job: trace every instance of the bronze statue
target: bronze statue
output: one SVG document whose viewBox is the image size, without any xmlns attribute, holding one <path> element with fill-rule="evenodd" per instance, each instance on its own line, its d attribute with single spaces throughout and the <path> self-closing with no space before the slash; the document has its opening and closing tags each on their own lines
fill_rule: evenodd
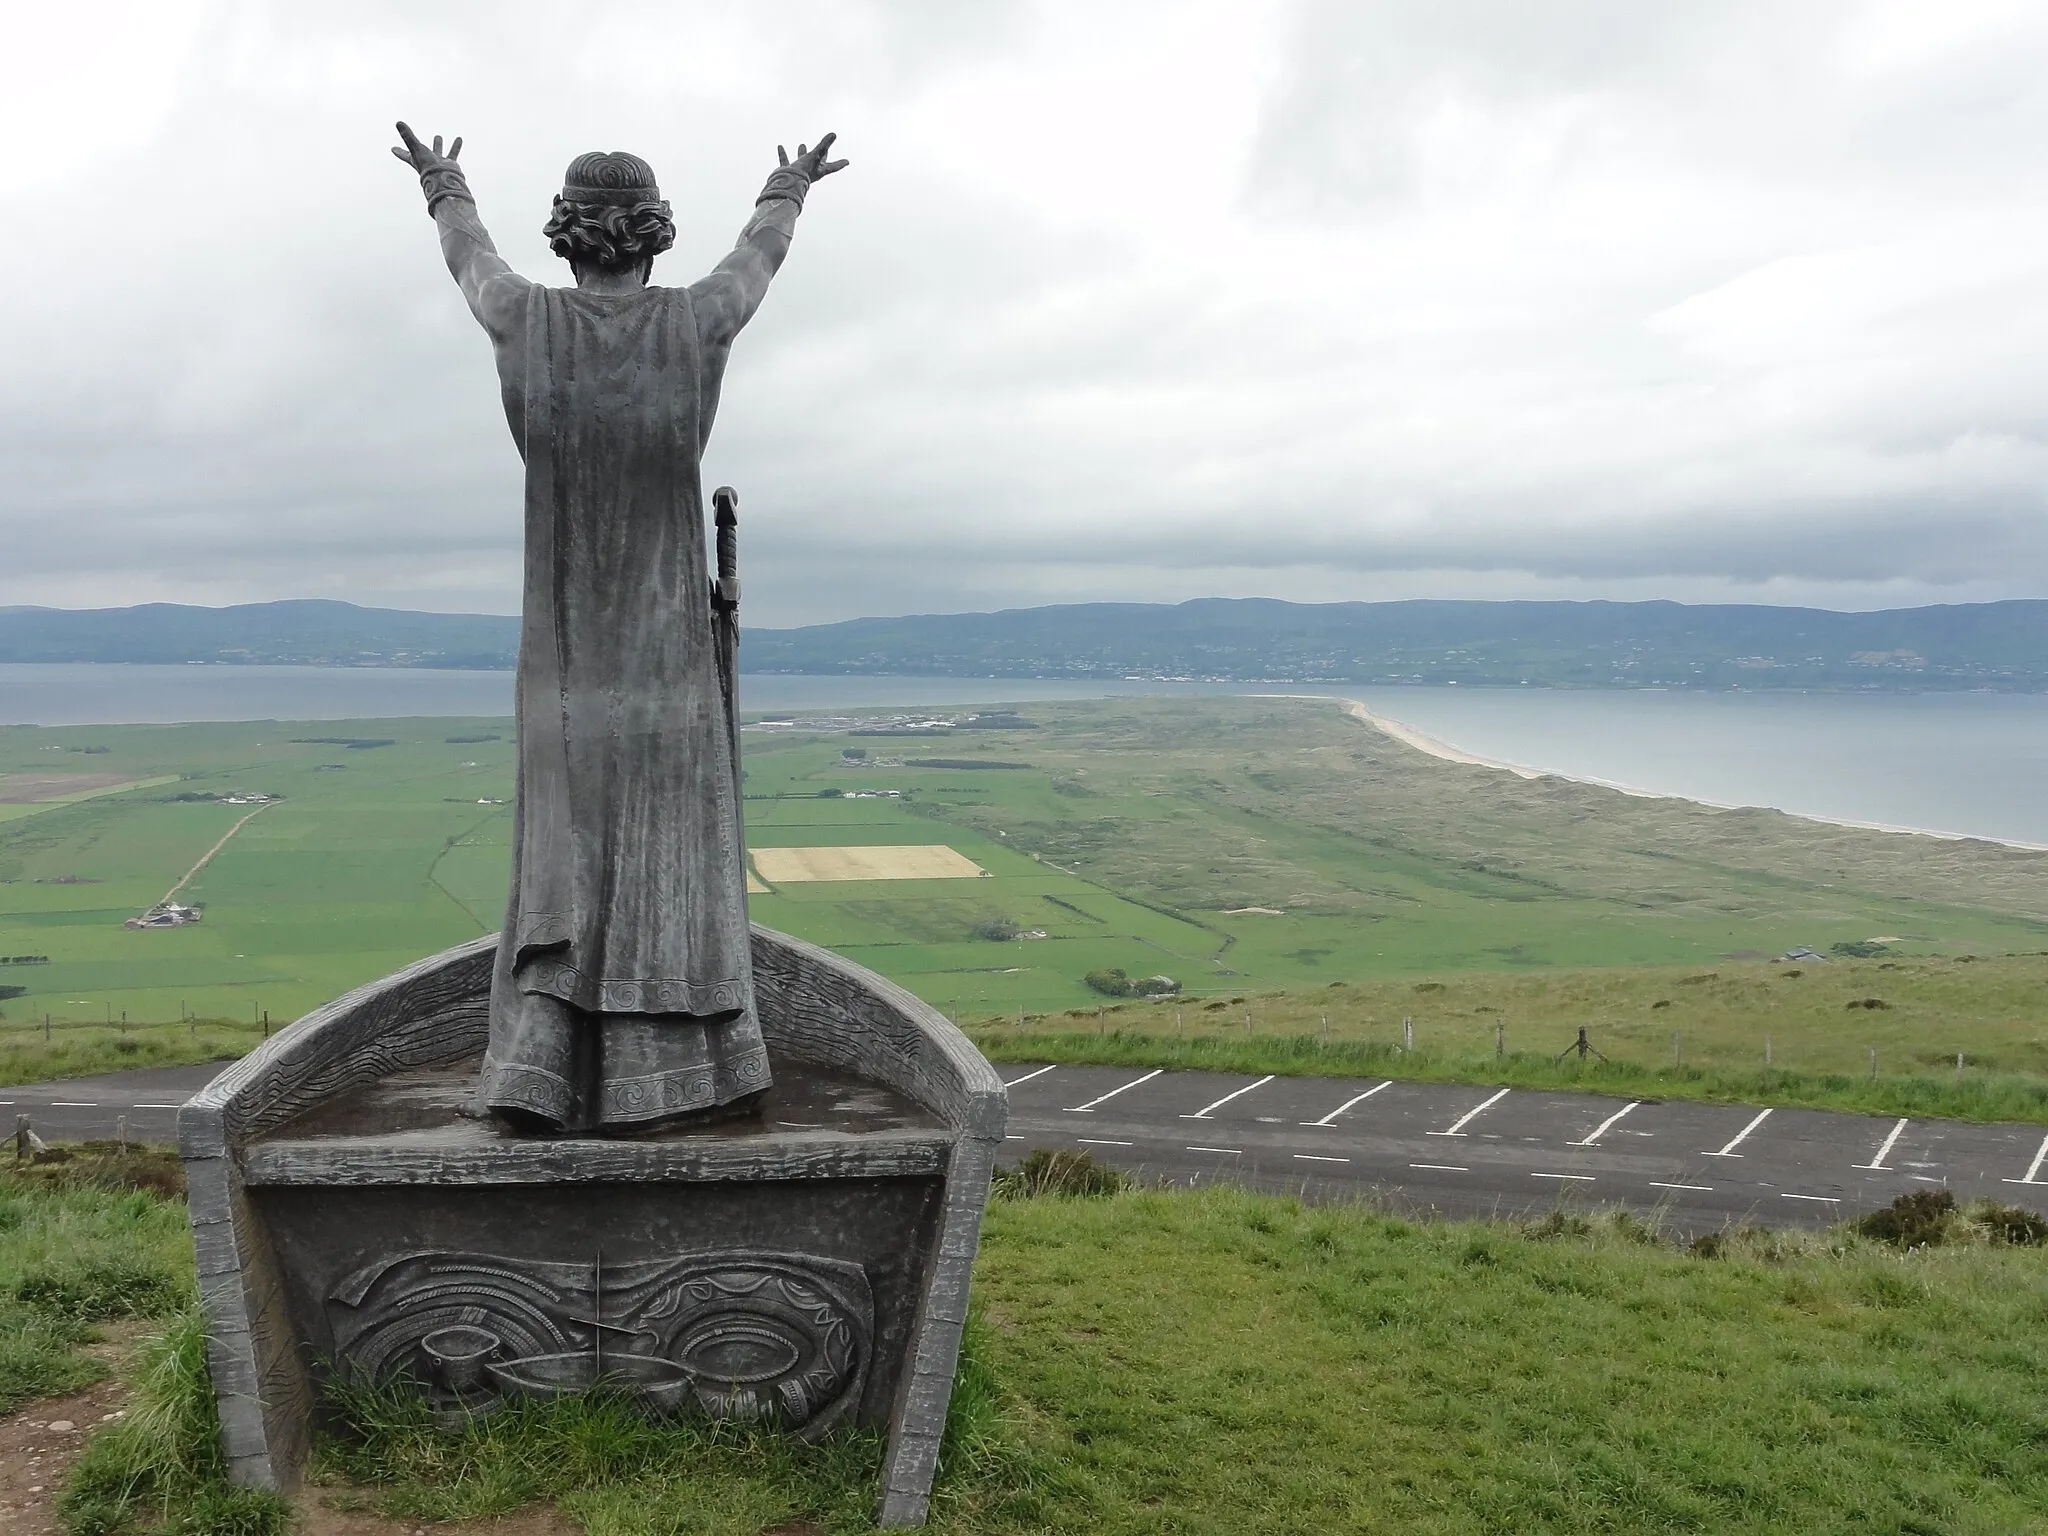
<svg viewBox="0 0 2048 1536">
<path fill-rule="evenodd" d="M 626 153 L 587 153 L 572 162 L 543 233 L 575 273 L 574 288 L 547 288 L 515 274 L 493 248 L 457 161 L 462 141 L 426 145 L 402 122 L 396 155 L 417 170 L 450 270 L 493 345 L 508 423 L 526 465 L 523 624 L 517 677 L 518 765 L 510 907 L 497 955 L 479 1103 L 521 1129 L 628 1133 L 750 1104 L 769 1085 L 769 1066 L 754 1010 L 736 743 L 718 677 L 699 469 L 730 347 L 781 266 L 809 185 L 848 163 L 827 159 L 835 134 L 790 157 L 783 152 L 732 252 L 688 288 L 650 286 L 652 260 L 674 242 L 672 215 L 646 162 Z"/>
</svg>

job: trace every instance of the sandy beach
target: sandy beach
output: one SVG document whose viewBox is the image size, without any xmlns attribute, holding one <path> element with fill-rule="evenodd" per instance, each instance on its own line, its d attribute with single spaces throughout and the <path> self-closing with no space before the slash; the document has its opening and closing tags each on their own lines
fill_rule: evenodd
<svg viewBox="0 0 2048 1536">
<path fill-rule="evenodd" d="M 1414 727 L 1374 712 L 1362 699 L 1340 699 L 1347 714 L 1399 742 L 1435 758 L 1510 773 L 1524 779 L 1553 778 L 1592 785 L 1640 798 L 1685 800 L 1691 798 L 1590 776 L 1568 774 L 1479 756 L 1442 741 Z M 1978 841 L 2027 851 L 2048 852 L 2046 844 L 1797 812 L 1781 812 L 1820 824 L 1953 841 Z M 1692 799 L 1692 803 L 1707 805 L 1717 809 L 1780 809 L 1775 807 L 1751 807 L 1722 802 Z"/>
</svg>

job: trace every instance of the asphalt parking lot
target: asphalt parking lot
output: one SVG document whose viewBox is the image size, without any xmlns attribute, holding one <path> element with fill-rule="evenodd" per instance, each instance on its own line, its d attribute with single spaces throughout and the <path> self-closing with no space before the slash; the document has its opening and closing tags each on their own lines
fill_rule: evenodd
<svg viewBox="0 0 2048 1536">
<path fill-rule="evenodd" d="M 1565 1201 L 1657 1212 L 1671 1231 L 1690 1233 L 1732 1225 L 1825 1226 L 1920 1188 L 1948 1188 L 1961 1203 L 1983 1196 L 2048 1212 L 2048 1127 L 1884 1118 L 1793 1108 L 1773 1109 L 1388 1080 L 1280 1077 L 1102 1067 L 1011 1065 L 1000 1068 L 1012 1098 L 1007 1162 L 1034 1148 L 1085 1147 L 1101 1161 L 1180 1187 L 1224 1181 L 1321 1200 L 1373 1198 L 1416 1212 L 1529 1217 Z M 174 1143 L 177 1106 L 222 1068 L 224 1062 L 0 1089 L 0 1130 L 24 1113 L 46 1139 L 113 1137 L 122 1124 L 135 1140 Z"/>
<path fill-rule="evenodd" d="M 1532 1216 L 1566 1201 L 1659 1212 L 1667 1229 L 1689 1233 L 1731 1225 L 1824 1226 L 1928 1186 L 1951 1189 L 1960 1203 L 1983 1196 L 2048 1212 L 2048 1127 L 1886 1119 L 1804 1109 L 1775 1109 L 1369 1079 L 1274 1077 L 1102 1067 L 1004 1066 L 1012 1106 L 1006 1162 L 1034 1148 L 1084 1147 L 1099 1159 L 1156 1181 L 1186 1186 L 1223 1180 L 1320 1200 L 1372 1197 L 1405 1209 L 1453 1215 Z"/>
</svg>

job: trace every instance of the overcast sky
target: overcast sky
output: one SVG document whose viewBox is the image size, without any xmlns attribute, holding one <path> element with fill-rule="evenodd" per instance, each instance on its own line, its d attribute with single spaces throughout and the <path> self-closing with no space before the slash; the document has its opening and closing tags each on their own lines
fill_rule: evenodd
<svg viewBox="0 0 2048 1536">
<path fill-rule="evenodd" d="M 467 140 L 462 160 L 500 249 L 531 277 L 570 281 L 538 233 L 566 162 L 582 150 L 626 148 L 653 162 L 680 227 L 655 281 L 692 281 L 730 246 L 781 143 L 836 130 L 852 168 L 814 190 L 789 262 L 734 354 L 705 477 L 741 488 L 748 619 L 758 625 L 1106 598 L 1666 597 L 1867 607 L 2048 593 L 2048 9 L 2036 4 L 1565 0 L 964 4 L 958 0 L 481 4 L 3 3 L 10 67 L 0 175 L 15 232 L 0 250 L 0 604 L 222 603 L 304 595 L 435 610 L 517 611 L 521 482 L 485 342 L 444 271 L 414 178 L 388 155 L 392 118 Z"/>
</svg>

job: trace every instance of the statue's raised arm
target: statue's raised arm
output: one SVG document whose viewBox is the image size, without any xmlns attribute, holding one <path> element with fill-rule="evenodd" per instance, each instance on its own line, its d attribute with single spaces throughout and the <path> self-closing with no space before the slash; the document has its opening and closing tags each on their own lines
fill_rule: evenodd
<svg viewBox="0 0 2048 1536">
<path fill-rule="evenodd" d="M 690 289 L 707 346 L 727 345 L 757 310 L 788 251 L 797 215 L 801 212 L 808 189 L 817 180 L 847 167 L 848 160 L 827 158 L 837 133 L 827 133 L 813 146 L 800 145 L 793 159 L 782 146 L 777 146 L 778 166 L 770 175 L 732 251 Z"/>
<path fill-rule="evenodd" d="M 444 154 L 441 135 L 426 144 L 402 121 L 395 125 L 403 143 L 390 151 L 418 173 L 429 211 L 438 228 L 445 259 L 476 318 L 497 345 L 506 342 L 522 325 L 528 280 L 516 274 L 498 253 L 479 216 L 472 193 L 458 162 L 463 140 L 458 135 Z"/>
</svg>

